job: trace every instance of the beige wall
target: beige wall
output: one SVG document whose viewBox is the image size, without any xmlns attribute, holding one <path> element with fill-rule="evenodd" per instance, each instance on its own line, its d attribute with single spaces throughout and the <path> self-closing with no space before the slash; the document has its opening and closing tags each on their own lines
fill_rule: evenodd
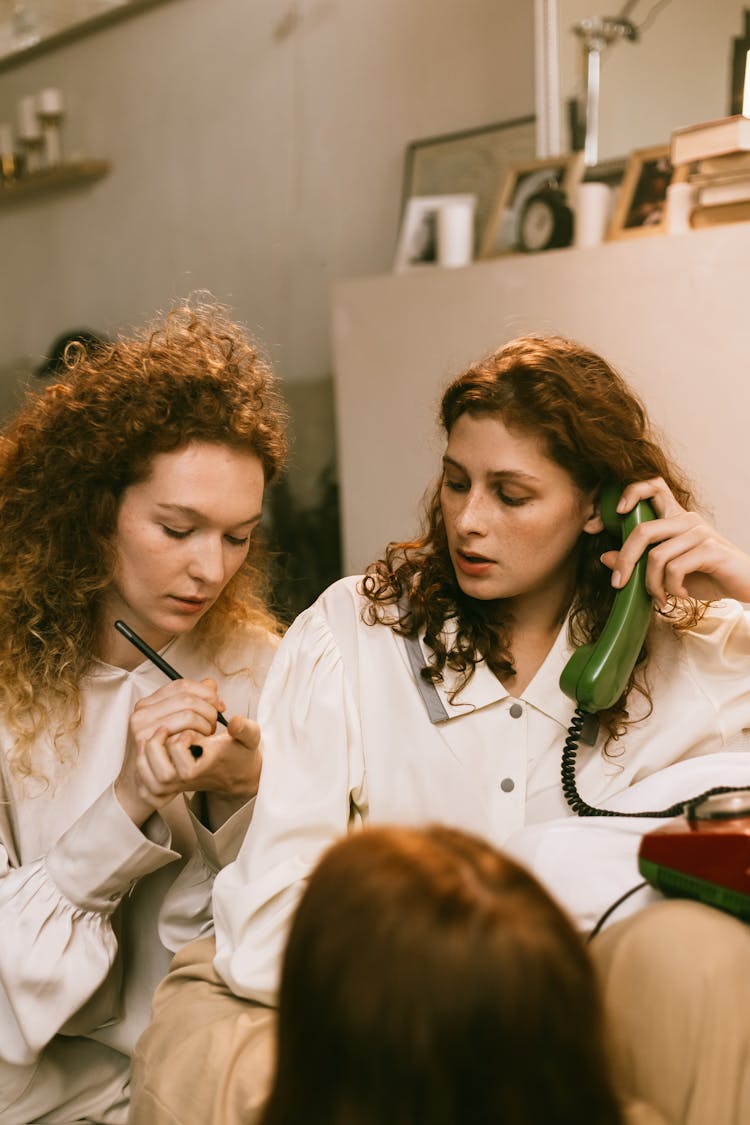
<svg viewBox="0 0 750 1125">
<path fill-rule="evenodd" d="M 192 288 L 208 288 L 232 305 L 266 343 L 284 377 L 317 378 L 330 372 L 328 305 L 330 281 L 342 276 L 381 271 L 389 266 L 396 235 L 404 148 L 411 139 L 533 112 L 532 11 L 526 0 L 171 0 L 0 74 L 0 121 L 14 119 L 17 97 L 50 84 L 62 88 L 70 109 L 65 127 L 66 153 L 111 158 L 114 173 L 93 187 L 0 212 L 3 267 L 0 273 L 0 369 L 43 351 L 58 332 L 82 323 L 109 331 L 137 321 Z"/>
<path fill-rule="evenodd" d="M 602 56 L 599 143 L 599 159 L 626 156 L 632 149 L 669 142 L 672 129 L 728 114 L 731 65 L 731 39 L 743 35 L 745 0 L 672 0 L 659 8 L 657 1 L 642 0 L 633 7 L 630 17 L 636 27 L 644 25 L 635 42 L 621 41 L 605 50 Z M 551 0 L 557 11 L 561 102 L 560 110 L 564 147 L 568 139 L 565 111 L 566 98 L 583 92 L 581 44 L 571 29 L 583 19 L 595 16 L 613 17 L 624 8 L 623 3 L 608 3 L 603 0 Z"/>
<path fill-rule="evenodd" d="M 399 276 L 369 277 L 339 284 L 334 299 L 334 331 L 345 572 L 357 572 L 381 553 L 388 540 L 410 538 L 416 530 L 420 497 L 438 472 L 443 445 L 436 423 L 440 395 L 448 381 L 470 363 L 513 337 L 530 332 L 562 333 L 589 345 L 615 364 L 642 396 L 675 457 L 693 478 L 700 500 L 712 514 L 720 530 L 746 551 L 750 550 L 744 459 L 750 403 L 747 363 L 750 335 L 747 327 L 745 280 L 750 252 L 750 223 L 738 223 L 677 236 L 623 240 L 584 250 L 568 249 L 499 258 L 452 271 L 435 267 Z"/>
<path fill-rule="evenodd" d="M 80 325 L 111 333 L 142 320 L 191 290 L 206 288 L 228 303 L 264 343 L 288 387 L 297 433 L 292 456 L 292 484 L 304 499 L 334 451 L 330 380 L 329 299 L 331 283 L 341 277 L 389 269 L 397 232 L 405 145 L 413 139 L 533 113 L 533 5 L 522 0 L 166 0 L 150 9 L 0 73 L 0 120 L 14 120 L 17 98 L 48 85 L 61 87 L 69 108 L 64 130 L 65 154 L 112 159 L 113 174 L 91 187 L 0 211 L 0 417 L 15 405 L 19 378 L 61 332 Z"/>
</svg>

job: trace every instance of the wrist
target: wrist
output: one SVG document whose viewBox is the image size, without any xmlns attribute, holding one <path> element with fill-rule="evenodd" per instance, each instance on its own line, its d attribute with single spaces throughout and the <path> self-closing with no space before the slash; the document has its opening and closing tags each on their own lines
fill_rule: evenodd
<svg viewBox="0 0 750 1125">
<path fill-rule="evenodd" d="M 125 785 L 118 779 L 114 786 L 114 793 L 120 805 L 136 826 L 140 828 L 155 810 L 156 806 Z"/>
<path fill-rule="evenodd" d="M 240 795 L 233 795 L 211 792 L 204 792 L 200 819 L 211 832 L 215 832 L 249 801 L 253 799 L 254 794 Z"/>
</svg>

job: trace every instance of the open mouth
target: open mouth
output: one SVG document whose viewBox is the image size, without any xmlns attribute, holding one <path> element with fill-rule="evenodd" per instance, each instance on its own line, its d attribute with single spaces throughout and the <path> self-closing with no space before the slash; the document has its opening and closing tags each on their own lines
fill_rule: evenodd
<svg viewBox="0 0 750 1125">
<path fill-rule="evenodd" d="M 457 553 L 460 558 L 473 565 L 491 564 L 493 560 L 484 556 L 463 550 L 458 550 Z"/>
</svg>

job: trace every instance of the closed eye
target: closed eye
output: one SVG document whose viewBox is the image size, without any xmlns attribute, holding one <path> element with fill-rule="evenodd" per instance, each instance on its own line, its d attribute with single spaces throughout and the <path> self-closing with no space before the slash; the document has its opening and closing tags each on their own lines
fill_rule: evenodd
<svg viewBox="0 0 750 1125">
<path fill-rule="evenodd" d="M 498 488 L 497 493 L 498 497 L 504 505 L 512 507 L 518 507 L 522 506 L 528 502 L 529 497 L 511 497 Z"/>
<path fill-rule="evenodd" d="M 173 539 L 182 540 L 186 539 L 195 529 L 178 530 L 163 524 L 161 526 L 164 534 Z M 240 547 L 246 546 L 249 541 L 250 536 L 248 535 L 241 537 L 236 536 L 226 533 L 224 538 L 231 546 Z"/>
</svg>

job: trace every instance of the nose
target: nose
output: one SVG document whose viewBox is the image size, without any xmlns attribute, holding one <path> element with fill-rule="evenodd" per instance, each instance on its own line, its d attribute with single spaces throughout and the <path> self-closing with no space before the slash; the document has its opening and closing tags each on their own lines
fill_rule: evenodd
<svg viewBox="0 0 750 1125">
<path fill-rule="evenodd" d="M 196 538 L 193 544 L 188 569 L 191 578 L 206 586 L 217 587 L 223 586 L 226 572 L 223 541 L 217 536 L 201 536 Z"/>
<path fill-rule="evenodd" d="M 456 514 L 455 524 L 457 530 L 462 536 L 475 535 L 485 536 L 487 532 L 487 509 L 486 498 L 478 489 L 472 489 L 464 495 L 464 501 Z"/>
</svg>

